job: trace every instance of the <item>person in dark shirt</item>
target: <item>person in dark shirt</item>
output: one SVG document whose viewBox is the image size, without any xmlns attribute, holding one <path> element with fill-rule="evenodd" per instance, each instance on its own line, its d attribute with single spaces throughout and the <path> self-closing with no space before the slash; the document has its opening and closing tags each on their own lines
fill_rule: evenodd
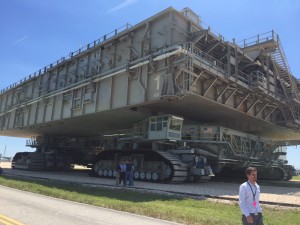
<svg viewBox="0 0 300 225">
<path fill-rule="evenodd" d="M 126 184 L 127 182 L 129 186 L 133 186 L 133 180 L 134 170 L 134 166 L 132 160 L 128 161 L 126 161 Z"/>
<path fill-rule="evenodd" d="M 115 179 L 116 185 L 119 185 L 121 181 L 120 178 L 120 171 L 121 173 L 120 165 L 118 162 L 116 165 L 116 181 Z"/>
<path fill-rule="evenodd" d="M 126 165 L 124 161 L 122 161 L 122 163 L 120 165 L 120 185 L 122 180 L 123 181 L 123 185 L 126 186 Z"/>
</svg>

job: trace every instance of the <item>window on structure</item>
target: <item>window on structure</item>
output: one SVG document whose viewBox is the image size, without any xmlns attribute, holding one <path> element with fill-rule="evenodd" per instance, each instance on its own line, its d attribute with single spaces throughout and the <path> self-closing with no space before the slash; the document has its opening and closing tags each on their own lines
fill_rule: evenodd
<svg viewBox="0 0 300 225">
<path fill-rule="evenodd" d="M 151 118 L 150 123 L 150 131 L 156 131 L 156 118 Z"/>
<path fill-rule="evenodd" d="M 166 117 L 163 117 L 163 126 L 164 128 L 167 127 L 168 121 L 168 116 L 164 116 Z"/>
<path fill-rule="evenodd" d="M 167 125 L 168 117 L 154 117 L 156 118 L 151 118 L 150 121 L 150 131 L 162 131 L 163 127 L 167 127 Z"/>
<path fill-rule="evenodd" d="M 157 120 L 156 130 L 159 131 L 163 130 L 162 129 L 162 117 L 158 117 Z"/>
<path fill-rule="evenodd" d="M 177 119 L 175 118 L 171 118 L 170 122 L 169 129 L 173 130 L 180 131 L 181 129 L 182 120 Z"/>
</svg>

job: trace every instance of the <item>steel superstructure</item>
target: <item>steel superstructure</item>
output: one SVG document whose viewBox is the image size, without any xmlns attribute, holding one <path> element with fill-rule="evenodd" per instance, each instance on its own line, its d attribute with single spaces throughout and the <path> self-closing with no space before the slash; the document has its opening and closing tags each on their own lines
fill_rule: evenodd
<svg viewBox="0 0 300 225">
<path fill-rule="evenodd" d="M 19 82 L 1 91 L 0 98 L 0 135 L 23 137 L 41 136 L 80 137 L 96 137 L 107 132 L 131 127 L 135 123 L 152 115 L 174 114 L 183 117 L 187 123 L 209 124 L 221 126 L 271 139 L 281 145 L 299 143 L 300 106 L 299 82 L 291 73 L 278 35 L 273 31 L 238 42 L 225 40 L 223 36 L 214 34 L 210 29 L 203 28 L 197 14 L 187 8 L 179 12 L 171 7 L 133 26 L 127 25 L 58 60 Z M 44 141 L 43 148 L 48 148 Z"/>
</svg>

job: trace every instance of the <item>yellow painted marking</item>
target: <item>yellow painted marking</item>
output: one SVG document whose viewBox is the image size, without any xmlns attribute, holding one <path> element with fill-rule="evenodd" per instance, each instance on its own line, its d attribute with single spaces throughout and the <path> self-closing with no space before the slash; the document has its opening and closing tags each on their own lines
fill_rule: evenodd
<svg viewBox="0 0 300 225">
<path fill-rule="evenodd" d="M 1 214 L 0 215 L 0 222 L 1 222 L 6 225 L 26 225 L 20 222 L 10 218 Z"/>
<path fill-rule="evenodd" d="M 0 217 L 0 224 L 9 225 L 13 225 L 13 224 L 4 220 L 3 221 Z"/>
</svg>

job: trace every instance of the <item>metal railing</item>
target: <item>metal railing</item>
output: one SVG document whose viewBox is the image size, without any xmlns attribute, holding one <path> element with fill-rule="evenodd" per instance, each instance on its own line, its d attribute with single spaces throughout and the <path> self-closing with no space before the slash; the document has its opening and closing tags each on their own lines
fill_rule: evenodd
<svg viewBox="0 0 300 225">
<path fill-rule="evenodd" d="M 200 131 L 196 131 L 192 132 L 188 131 L 183 131 L 182 134 L 182 140 L 200 141 L 207 142 L 220 142 L 222 141 L 222 137 L 220 136 L 220 132 L 216 132 L 212 131 L 213 132 Z"/>
<path fill-rule="evenodd" d="M 274 61 L 275 65 L 278 69 L 279 70 L 277 70 L 282 80 L 289 85 L 290 85 L 291 89 L 292 90 L 288 90 L 289 86 L 287 89 L 288 94 L 298 99 L 300 98 L 296 79 L 292 74 L 283 48 L 278 34 L 276 34 L 273 30 L 268 32 L 251 37 L 235 43 L 236 44 L 241 48 L 245 48 L 260 44 L 263 44 L 269 41 L 273 41 L 277 43 L 273 46 L 273 52 L 274 53 L 270 54 L 273 61 Z"/>
<path fill-rule="evenodd" d="M 227 74 L 227 64 L 224 63 L 219 60 L 216 59 L 210 55 L 204 52 L 196 47 L 193 47 L 192 52 L 194 56 L 194 58 L 211 67 L 221 73 L 225 75 Z M 239 69 L 237 79 L 247 85 L 250 85 L 250 75 L 245 73 L 240 70 Z"/>
<path fill-rule="evenodd" d="M 247 74 L 240 70 L 238 70 L 238 80 L 248 85 L 250 85 L 251 81 L 249 78 L 249 74 Z"/>
<path fill-rule="evenodd" d="M 193 47 L 192 53 L 193 53 L 195 57 L 204 63 L 212 67 L 218 71 L 223 73 L 226 74 L 226 70 L 227 66 L 225 64 L 218 60 L 206 53 L 196 47 Z"/>
<path fill-rule="evenodd" d="M 242 48 L 244 48 L 248 47 L 262 43 L 264 43 L 271 40 L 278 41 L 278 36 L 273 30 L 262 34 L 259 34 L 255 36 L 245 39 L 242 40 L 235 43 L 237 45 Z"/>
<path fill-rule="evenodd" d="M 74 52 L 70 52 L 70 54 L 52 63 L 22 79 L 20 81 L 13 84 L 1 90 L 0 93 L 1 94 L 5 92 L 18 86 L 28 80 L 32 78 L 37 77 L 45 73 L 50 69 L 54 67 L 59 65 L 67 60 L 72 58 L 82 53 L 90 50 L 96 47 L 105 41 L 108 40 L 113 37 L 122 32 L 127 30 L 133 26 L 129 25 L 128 23 L 121 27 L 120 27 L 96 40 L 80 48 L 76 51 Z"/>
<path fill-rule="evenodd" d="M 225 133 L 221 131 L 212 131 L 208 132 L 203 130 L 193 131 L 194 132 L 186 131 L 182 131 L 182 140 L 185 141 L 197 142 L 205 144 L 218 144 L 227 145 L 234 155 L 239 156 L 250 156 L 258 151 L 265 151 L 267 145 L 269 150 L 269 148 L 273 148 L 273 146 L 277 146 L 274 141 L 253 136 L 245 136 L 246 134 L 242 132 L 241 136 L 230 132 L 229 133 Z"/>
</svg>

